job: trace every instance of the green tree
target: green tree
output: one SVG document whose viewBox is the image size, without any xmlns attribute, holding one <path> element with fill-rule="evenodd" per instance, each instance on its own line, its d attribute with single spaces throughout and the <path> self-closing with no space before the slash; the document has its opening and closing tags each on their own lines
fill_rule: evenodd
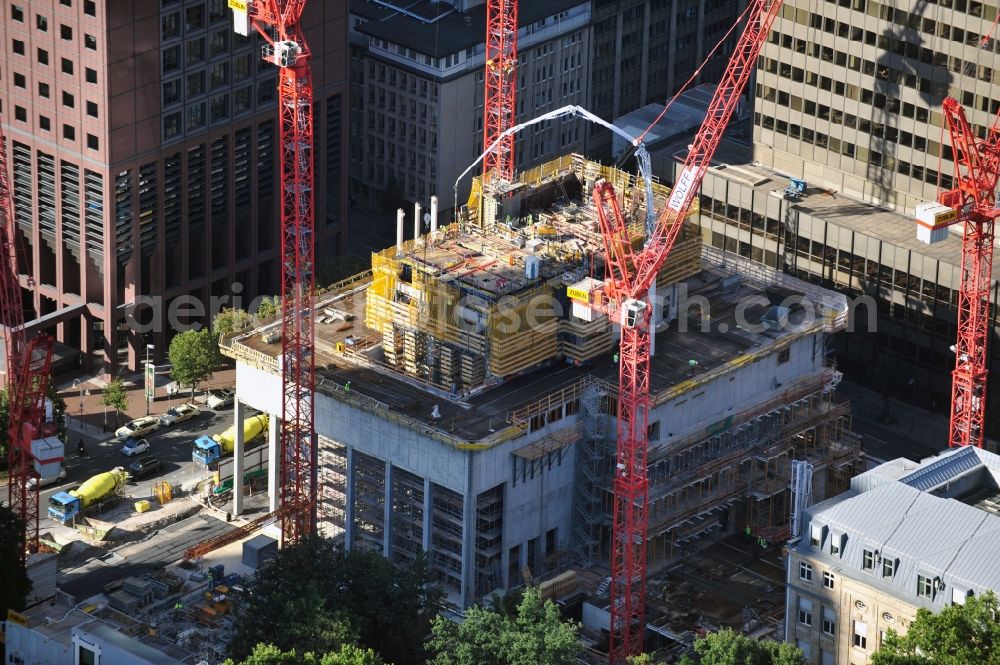
<svg viewBox="0 0 1000 665">
<path fill-rule="evenodd" d="M 234 635 L 229 646 L 231 656 L 236 660 L 246 658 L 258 643 L 272 644 L 284 651 L 295 649 L 317 653 L 334 653 L 347 643 L 374 649 L 385 661 L 402 665 L 424 663 L 423 641 L 429 630 L 431 619 L 440 608 L 441 593 L 431 582 L 431 576 L 424 561 L 420 558 L 413 566 L 399 567 L 377 554 L 369 552 L 345 552 L 329 539 L 311 538 L 283 549 L 259 571 L 250 589 L 250 600 L 238 611 Z"/>
<path fill-rule="evenodd" d="M 806 665 L 804 654 L 798 647 L 790 644 L 754 639 L 735 632 L 727 628 L 696 640 L 694 647 L 697 658 L 686 656 L 679 661 L 679 665 L 693 665 L 697 662 L 701 665 Z"/>
<path fill-rule="evenodd" d="M 374 651 L 362 649 L 349 645 L 342 646 L 339 651 L 318 655 L 311 652 L 283 651 L 273 645 L 260 644 L 255 646 L 252 653 L 245 659 L 237 663 L 230 659 L 225 660 L 222 665 L 383 665 L 383 662 Z"/>
<path fill-rule="evenodd" d="M 101 404 L 114 409 L 116 414 L 115 425 L 118 425 L 120 418 L 120 413 L 126 410 L 128 405 L 128 399 L 127 390 L 123 380 L 119 378 L 115 378 L 108 383 L 103 389 L 102 394 Z"/>
<path fill-rule="evenodd" d="M 20 611 L 24 609 L 27 596 L 31 589 L 31 583 L 20 563 L 20 550 L 24 541 L 24 522 L 12 509 L 5 505 L 0 505 L 0 616 L 6 619 L 8 610 Z"/>
<path fill-rule="evenodd" d="M 563 622 L 556 606 L 550 601 L 543 602 L 539 588 L 531 587 L 525 591 L 514 618 L 484 607 L 473 607 L 468 610 L 464 621 L 459 624 L 441 616 L 435 618 L 428 648 L 435 656 L 428 662 L 434 665 L 479 665 L 486 663 L 497 665 L 572 665 L 583 648 L 577 638 L 579 627 L 575 622 Z"/>
<path fill-rule="evenodd" d="M 67 431 L 65 415 L 66 411 L 66 401 L 59 395 L 55 384 L 50 380 L 48 388 L 48 396 L 53 406 L 53 417 L 56 427 L 56 435 L 63 443 L 67 443 Z M 9 437 L 9 404 L 6 390 L 0 390 L 0 467 L 7 468 L 7 452 Z"/>
<path fill-rule="evenodd" d="M 278 315 L 281 309 L 281 300 L 279 296 L 268 297 L 266 296 L 261 299 L 261 301 L 256 312 L 256 317 L 261 320 L 267 320 L 273 318 Z"/>
<path fill-rule="evenodd" d="M 889 629 L 883 643 L 870 659 L 873 665 L 1000 665 L 1000 609 L 996 595 L 991 591 L 980 597 L 969 597 L 964 605 L 949 605 L 936 614 L 923 608 L 919 609 L 906 634 L 902 636 Z"/>
<path fill-rule="evenodd" d="M 172 375 L 180 384 L 190 386 L 192 400 L 197 385 L 211 377 L 221 361 L 221 355 L 218 345 L 218 337 L 210 330 L 204 328 L 197 331 L 192 330 L 183 332 L 174 337 L 170 344 L 168 355 L 172 366 Z"/>
<path fill-rule="evenodd" d="M 214 318 L 212 324 L 212 332 L 219 337 L 226 337 L 246 330 L 253 326 L 254 320 L 252 315 L 245 310 L 233 308 L 223 308 Z"/>
</svg>

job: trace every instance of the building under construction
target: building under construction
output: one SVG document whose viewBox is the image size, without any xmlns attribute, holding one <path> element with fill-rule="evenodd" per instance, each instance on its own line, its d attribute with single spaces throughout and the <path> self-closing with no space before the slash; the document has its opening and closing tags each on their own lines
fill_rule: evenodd
<svg viewBox="0 0 1000 665">
<path fill-rule="evenodd" d="M 617 327 L 590 306 L 604 276 L 603 245 L 589 192 L 600 177 L 612 182 L 631 221 L 645 222 L 644 192 L 632 175 L 571 155 L 521 174 L 501 192 L 484 196 L 478 184 L 457 222 L 439 228 L 434 205 L 428 230 L 415 210 L 416 238 L 404 242 L 400 218 L 397 244 L 373 255 L 372 270 L 331 288 L 317 299 L 316 324 L 319 527 L 323 534 L 403 562 L 423 551 L 452 600 L 462 605 L 553 571 L 592 571 L 581 579 L 603 579 L 610 545 L 617 378 Z M 791 459 L 813 463 L 813 496 L 818 499 L 845 489 L 860 459 L 859 440 L 851 433 L 849 409 L 834 393 L 838 378 L 827 352 L 828 336 L 846 326 L 848 307 L 845 297 L 703 246 L 694 231 L 682 234 L 658 277 L 652 324 L 657 331 L 651 365 L 648 561 L 655 570 L 732 532 L 746 530 L 775 541 L 787 532 Z M 280 323 L 274 323 L 225 341 L 223 350 L 237 361 L 237 419 L 245 404 L 274 415 L 281 413 Z M 665 200 L 669 189 L 655 185 L 655 197 Z M 270 459 L 279 459 L 272 427 Z"/>
</svg>

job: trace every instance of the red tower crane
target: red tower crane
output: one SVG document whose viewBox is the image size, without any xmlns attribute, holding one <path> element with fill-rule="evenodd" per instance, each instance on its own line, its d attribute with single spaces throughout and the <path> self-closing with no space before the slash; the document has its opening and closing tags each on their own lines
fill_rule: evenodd
<svg viewBox="0 0 1000 665">
<path fill-rule="evenodd" d="M 279 363 L 282 376 L 282 405 L 280 429 L 281 463 L 281 501 L 284 507 L 297 506 L 282 517 L 282 543 L 294 543 L 314 531 L 316 520 L 316 451 L 314 427 L 315 362 L 314 328 L 315 257 L 314 226 L 313 92 L 309 50 L 299 23 L 307 0 L 260 0 L 245 4 L 231 0 L 229 4 L 236 12 L 241 4 L 247 11 L 250 24 L 264 38 L 263 58 L 279 67 L 278 100 L 280 123 L 280 144 L 281 230 L 280 237 L 281 277 L 282 355 Z"/>
<path fill-rule="evenodd" d="M 16 230 L 6 153 L 6 138 L 0 128 L 0 317 L 5 333 L 7 384 L 9 411 L 8 430 L 9 502 L 11 509 L 20 516 L 24 524 L 23 541 L 20 548 L 22 567 L 29 552 L 38 551 L 39 483 L 30 482 L 36 475 L 31 444 L 33 440 L 45 434 L 43 425 L 53 346 L 51 338 L 45 335 L 29 336 L 24 329 L 24 316 L 15 249 Z"/>
<path fill-rule="evenodd" d="M 982 448 L 984 437 L 987 379 L 987 347 L 990 323 L 990 294 L 995 220 L 1000 213 L 996 207 L 996 189 L 1000 175 L 1000 115 L 981 140 L 969 125 L 963 106 L 955 99 L 945 98 L 942 107 L 950 136 L 954 163 L 955 187 L 939 194 L 939 202 L 958 211 L 956 222 L 964 225 L 963 247 L 958 305 L 957 341 L 954 348 L 956 361 L 953 378 L 949 440 L 949 447 L 974 445 Z"/>
<path fill-rule="evenodd" d="M 514 133 L 504 136 L 504 132 L 516 124 L 518 0 L 487 0 L 487 19 L 485 61 L 484 122 L 484 150 L 483 181 L 497 179 L 509 182 L 514 178 Z M 499 138 L 499 143 L 493 151 L 489 149 Z"/>
<path fill-rule="evenodd" d="M 642 651 L 645 615 L 646 547 L 648 483 L 646 462 L 648 442 L 650 335 L 650 306 L 644 299 L 681 231 L 684 219 L 754 67 L 782 0 L 752 0 L 746 27 L 739 38 L 733 54 L 707 110 L 706 117 L 694 139 L 670 196 L 652 232 L 644 240 L 626 223 L 611 183 L 599 180 L 593 192 L 606 252 L 606 278 L 602 308 L 621 329 L 617 430 L 617 460 L 613 489 L 614 495 L 611 570 L 611 622 L 609 658 L 612 665 L 619 665 Z"/>
</svg>

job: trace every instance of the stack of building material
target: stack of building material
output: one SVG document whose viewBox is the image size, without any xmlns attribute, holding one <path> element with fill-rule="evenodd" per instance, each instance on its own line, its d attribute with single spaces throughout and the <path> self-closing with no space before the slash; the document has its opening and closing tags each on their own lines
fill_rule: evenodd
<svg viewBox="0 0 1000 665">
<path fill-rule="evenodd" d="M 135 613 L 138 609 L 140 605 L 139 598 L 123 590 L 119 590 L 108 594 L 109 604 L 112 608 L 116 609 L 128 615 Z"/>
</svg>

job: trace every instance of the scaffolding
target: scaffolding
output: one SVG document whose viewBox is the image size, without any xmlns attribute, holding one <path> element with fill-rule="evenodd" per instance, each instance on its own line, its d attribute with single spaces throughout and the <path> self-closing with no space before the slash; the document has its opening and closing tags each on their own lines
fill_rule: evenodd
<svg viewBox="0 0 1000 665">
<path fill-rule="evenodd" d="M 353 531 L 352 549 L 382 553 L 384 549 L 385 517 L 385 488 L 386 466 L 384 461 L 356 451 L 354 458 Z"/>
<path fill-rule="evenodd" d="M 394 466 L 391 475 L 392 480 L 391 551 L 390 558 L 397 563 L 408 564 L 415 562 L 423 547 L 424 481 L 420 476 Z"/>
<path fill-rule="evenodd" d="M 850 431 L 849 404 L 836 400 L 832 391 L 825 390 L 832 372 L 794 386 L 770 401 L 726 418 L 682 440 L 650 451 L 648 463 L 649 495 L 647 555 L 652 568 L 668 563 L 733 531 L 746 529 L 772 543 L 788 536 L 790 507 L 791 458 L 808 459 L 815 467 L 814 496 L 825 497 L 843 490 L 860 461 L 860 439 Z M 601 550 L 602 527 L 607 524 L 607 498 L 611 492 L 612 465 L 607 448 L 597 442 L 603 437 L 599 422 L 607 407 L 597 389 L 583 390 L 581 402 L 592 435 L 578 447 L 575 512 L 579 562 L 587 566 L 596 561 Z"/>
<path fill-rule="evenodd" d="M 455 591 L 460 591 L 462 570 L 463 498 L 461 494 L 436 484 L 432 485 L 432 498 L 430 566 L 437 580 L 446 588 Z"/>
<path fill-rule="evenodd" d="M 559 159 L 525 173 L 495 206 L 485 206 L 490 212 L 490 224 L 462 222 L 388 248 L 372 255 L 372 281 L 366 293 L 365 325 L 381 335 L 383 362 L 399 371 L 451 391 L 471 390 L 494 378 L 507 378 L 560 357 L 579 364 L 608 352 L 614 344 L 612 327 L 604 316 L 588 321 L 572 316 L 566 289 L 589 275 L 604 277 L 603 244 L 593 203 L 586 192 L 602 177 L 620 186 L 624 203 L 632 212 L 638 238 L 644 227 L 646 203 L 640 181 L 629 173 L 590 162 L 577 155 Z M 662 287 L 692 276 L 701 270 L 701 241 L 696 228 L 685 228 L 656 281 Z M 658 183 L 653 187 L 658 200 L 665 201 L 669 191 Z"/>
<path fill-rule="evenodd" d="M 346 526 L 347 451 L 345 446 L 336 443 L 325 437 L 320 436 L 317 457 L 318 463 L 317 467 L 318 481 L 317 530 L 323 537 L 332 538 L 344 533 Z"/>
</svg>

